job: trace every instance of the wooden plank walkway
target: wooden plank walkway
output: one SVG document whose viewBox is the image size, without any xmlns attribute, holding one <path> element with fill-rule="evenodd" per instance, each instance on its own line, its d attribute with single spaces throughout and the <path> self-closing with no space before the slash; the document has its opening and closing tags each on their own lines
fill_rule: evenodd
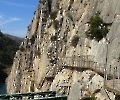
<svg viewBox="0 0 120 100">
<path fill-rule="evenodd" d="M 94 71 L 103 76 L 105 72 L 106 74 L 107 72 L 107 77 L 110 79 L 114 78 L 113 77 L 113 74 L 116 74 L 114 76 L 116 78 L 120 77 L 120 74 L 118 74 L 119 72 L 119 70 L 115 69 L 112 70 L 111 67 L 107 68 L 109 67 L 105 68 L 105 65 L 98 64 L 98 63 L 93 61 L 89 59 L 84 59 L 89 57 L 82 58 L 80 57 L 73 57 L 75 58 L 70 57 L 66 57 L 66 58 L 61 59 L 61 66 L 68 67 L 76 68 L 85 69 L 89 69 Z M 115 73 L 114 72 L 115 70 Z"/>
<path fill-rule="evenodd" d="M 117 66 L 116 68 L 112 68 L 111 65 L 108 69 L 108 67 L 106 68 L 105 64 L 103 65 L 99 64 L 96 62 L 94 62 L 93 57 L 93 56 L 88 55 L 86 56 L 79 56 L 67 57 L 63 58 L 60 60 L 59 60 L 58 64 L 59 62 L 58 66 L 62 66 L 63 68 L 76 69 L 82 70 L 89 69 L 94 71 L 101 75 L 101 76 L 105 78 L 104 81 L 105 79 L 104 83 L 105 81 L 104 85 L 105 83 L 105 88 L 116 93 L 120 95 L 120 73 L 119 75 L 120 69 L 118 70 Z M 57 72 L 57 68 L 54 68 L 52 73 L 48 75 L 47 75 L 44 77 L 48 80 L 53 80 L 56 74 L 55 72 Z M 70 87 L 70 85 L 68 84 L 63 84 L 65 85 L 61 85 L 61 87 Z"/>
<path fill-rule="evenodd" d="M 105 84 L 105 88 L 108 90 L 120 95 L 120 79 L 115 79 L 113 80 L 107 80 Z"/>
<path fill-rule="evenodd" d="M 105 66 L 102 66 L 96 62 L 95 63 L 92 59 L 88 59 L 88 57 L 72 57 L 74 58 L 70 57 L 65 57 L 67 58 L 63 58 L 61 61 L 61 65 L 65 67 L 71 68 L 75 68 L 76 70 L 76 68 L 81 69 L 88 69 L 92 70 L 96 72 L 102 76 L 104 77 L 105 76 L 108 78 L 104 80 L 106 81 L 105 82 L 104 85 L 105 83 L 105 88 L 116 93 L 120 95 L 120 81 L 119 77 L 120 77 L 119 71 L 120 72 L 117 67 L 112 69 L 111 67 L 107 68 L 109 67 L 106 68 Z M 107 80 L 108 79 L 110 80 Z"/>
</svg>

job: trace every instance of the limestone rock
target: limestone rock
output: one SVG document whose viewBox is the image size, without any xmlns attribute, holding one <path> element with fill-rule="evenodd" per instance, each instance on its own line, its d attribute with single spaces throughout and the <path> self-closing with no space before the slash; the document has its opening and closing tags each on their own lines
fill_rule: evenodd
<svg viewBox="0 0 120 100">
<path fill-rule="evenodd" d="M 27 34 L 24 40 L 21 45 L 22 50 L 18 50 L 16 53 L 11 71 L 11 72 L 6 81 L 7 87 L 7 92 L 10 93 L 26 92 L 35 91 L 41 91 L 54 90 L 60 93 L 64 93 L 69 95 L 69 100 L 76 100 L 81 98 L 85 96 L 89 96 L 93 95 L 97 97 L 97 100 L 104 100 L 104 99 L 108 100 L 106 93 L 103 88 L 104 69 L 106 66 L 107 70 L 106 73 L 109 74 L 109 73 L 113 75 L 114 70 L 117 65 L 116 74 L 118 78 L 119 74 L 120 66 L 119 68 L 120 60 L 120 44 L 120 33 L 119 35 L 120 29 L 120 0 L 41 0 L 36 10 L 33 18 L 28 28 Z M 109 29 L 108 35 L 98 42 L 94 39 L 90 39 L 86 36 L 86 32 L 90 29 L 90 20 L 92 16 L 99 12 L 99 16 L 100 16 L 106 24 Z M 75 35 L 79 37 L 78 42 L 75 47 L 72 45 L 73 39 Z M 56 18 L 52 20 L 50 16 L 52 12 Z M 108 93 L 113 100 L 114 95 L 108 91 Z M 79 62 L 77 61 L 79 57 Z M 72 95 L 76 94 L 76 96 Z"/>
</svg>

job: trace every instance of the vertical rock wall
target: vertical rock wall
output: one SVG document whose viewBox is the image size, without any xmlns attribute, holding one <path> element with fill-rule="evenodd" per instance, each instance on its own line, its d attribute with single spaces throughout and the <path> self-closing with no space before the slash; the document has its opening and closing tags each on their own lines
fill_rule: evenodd
<svg viewBox="0 0 120 100">
<path fill-rule="evenodd" d="M 111 66 L 114 67 L 119 66 L 119 61 L 120 47 L 119 43 L 120 39 L 119 37 L 120 27 L 119 29 L 120 23 L 120 14 L 119 7 L 120 3 L 119 0 L 41 0 L 36 10 L 32 21 L 28 27 L 27 35 L 21 45 L 19 50 L 16 53 L 11 71 L 9 76 L 6 81 L 7 83 L 7 89 L 8 93 L 26 92 L 35 91 L 40 91 L 55 90 L 59 93 L 63 93 L 70 94 L 73 98 L 69 97 L 70 100 L 75 100 L 73 94 L 77 93 L 75 98 L 80 98 L 85 96 L 89 96 L 93 94 L 99 99 L 97 100 L 104 100 L 109 98 L 104 94 L 103 84 L 103 77 L 93 71 L 87 70 L 80 70 L 68 68 L 67 69 L 61 66 L 61 59 L 66 57 L 81 56 L 83 55 L 88 56 L 89 54 L 90 58 L 89 59 L 96 62 L 102 66 L 106 64 L 106 56 L 107 58 L 107 69 Z M 89 28 L 89 24 L 90 18 L 96 14 L 96 12 L 100 12 L 100 16 L 104 22 L 108 24 L 109 30 L 107 36 L 100 41 L 92 40 L 86 37 L 85 33 Z M 75 35 L 79 36 L 79 40 L 75 48 L 72 44 L 71 46 L 72 40 Z M 111 99 L 114 97 L 112 93 L 109 93 Z M 52 13 L 54 13 L 53 17 L 56 16 L 56 18 L 52 20 Z M 93 77 L 89 79 L 88 72 Z M 61 84 L 65 83 L 67 86 L 65 87 Z M 95 91 L 99 89 L 102 89 L 96 93 Z M 78 90 L 76 90 L 76 86 L 79 86 Z M 55 11 L 58 13 L 55 15 Z M 97 86 L 94 89 L 93 86 Z M 73 93 L 74 89 L 76 92 Z"/>
</svg>

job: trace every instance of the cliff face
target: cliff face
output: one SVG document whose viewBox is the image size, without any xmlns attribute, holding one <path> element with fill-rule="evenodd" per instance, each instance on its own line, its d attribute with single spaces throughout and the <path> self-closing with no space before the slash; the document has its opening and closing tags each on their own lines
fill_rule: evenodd
<svg viewBox="0 0 120 100">
<path fill-rule="evenodd" d="M 96 63 L 102 66 L 106 65 L 108 69 L 112 70 L 113 67 L 119 66 L 120 42 L 120 33 L 119 35 L 120 29 L 120 0 L 41 0 L 36 10 L 32 21 L 28 27 L 27 35 L 20 47 L 20 48 L 16 53 L 10 75 L 9 76 L 6 81 L 7 83 L 7 92 L 10 93 L 22 92 L 35 91 L 41 91 L 54 90 L 60 93 L 64 93 L 69 94 L 69 100 L 76 100 L 81 97 L 93 95 L 97 97 L 97 100 L 104 100 L 108 98 L 106 91 L 112 100 L 113 100 L 113 93 L 107 91 L 103 89 L 103 76 L 96 72 L 89 69 L 81 69 L 73 68 L 69 66 L 67 67 L 63 67 L 62 62 L 68 63 L 71 58 L 78 57 L 78 56 L 88 60 Z M 85 33 L 89 30 L 90 26 L 90 18 L 96 14 L 98 12 L 101 19 L 106 23 L 109 30 L 108 34 L 102 39 L 99 42 L 94 39 L 89 39 Z M 72 43 L 76 35 L 75 42 L 78 39 L 77 43 L 73 43 Z M 69 57 L 70 59 L 64 59 Z M 107 59 L 107 64 L 106 63 L 106 57 Z M 111 69 L 110 68 L 111 65 Z"/>
</svg>

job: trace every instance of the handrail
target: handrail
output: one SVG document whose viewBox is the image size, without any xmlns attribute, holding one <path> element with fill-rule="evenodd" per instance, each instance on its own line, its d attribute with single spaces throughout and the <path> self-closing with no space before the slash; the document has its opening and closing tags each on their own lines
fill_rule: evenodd
<svg viewBox="0 0 120 100">
<path fill-rule="evenodd" d="M 116 84 L 115 83 L 115 79 L 119 79 L 120 78 L 120 74 L 118 73 L 120 73 L 120 69 L 117 69 L 120 67 L 113 67 L 113 69 L 110 65 L 110 67 L 106 67 L 104 63 L 104 65 L 98 64 L 100 63 L 94 62 L 94 61 L 90 59 L 85 59 L 88 57 L 86 56 L 87 57 L 83 56 L 79 57 L 73 56 L 75 57 L 66 57 L 62 59 L 61 60 L 61 66 L 67 67 L 71 67 L 76 69 L 76 68 L 80 69 L 78 68 L 85 69 L 90 69 L 102 75 L 103 76 L 107 76 L 103 78 L 105 78 L 104 84 L 108 85 L 107 84 L 106 81 L 108 80 L 112 80 L 113 84 L 112 82 L 113 86 L 113 88 L 114 88 Z M 117 91 L 119 90 L 114 90 Z M 118 93 L 120 92 L 115 92 Z"/>
<path fill-rule="evenodd" d="M 56 95 L 56 91 L 47 91 L 45 92 L 34 92 L 22 93 L 8 94 L 6 94 L 0 95 L 0 98 L 4 99 L 17 98 L 17 99 L 20 98 L 25 97 L 34 98 L 35 95 L 40 95 L 44 97 L 46 95 L 50 97 L 52 97 Z"/>
<path fill-rule="evenodd" d="M 77 68 L 75 67 L 80 68 L 86 68 L 96 71 L 96 72 L 104 74 L 104 72 L 105 68 L 106 70 L 105 65 L 102 65 L 98 63 L 93 61 L 94 60 L 89 59 L 85 59 L 88 57 L 86 56 L 81 56 L 79 57 L 75 56 L 73 57 L 66 57 L 60 60 L 61 64 L 61 66 L 65 66 L 63 67 L 69 66 L 70 68 L 70 66 L 74 68 L 74 67 Z M 111 72 L 111 67 L 107 67 L 107 76 L 112 78 L 114 73 L 113 72 L 112 70 Z M 115 78 L 116 78 L 120 77 L 118 74 L 119 73 L 119 69 L 118 71 L 116 67 L 116 70 L 113 70 L 117 72 L 115 74 Z"/>
</svg>

